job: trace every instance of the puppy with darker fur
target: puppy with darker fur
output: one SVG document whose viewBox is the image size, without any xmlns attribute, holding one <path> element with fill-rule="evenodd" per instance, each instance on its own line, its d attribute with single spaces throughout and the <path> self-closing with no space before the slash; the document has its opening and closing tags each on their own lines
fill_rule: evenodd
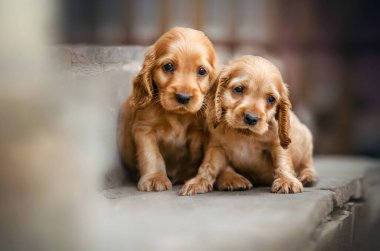
<svg viewBox="0 0 380 251">
<path fill-rule="evenodd" d="M 288 96 L 288 90 L 282 79 L 280 72 L 272 63 L 260 57 L 250 56 L 243 56 L 224 67 L 219 75 L 211 92 L 207 110 L 208 127 L 211 133 L 211 137 L 207 147 L 204 159 L 198 171 L 197 176 L 187 182 L 180 191 L 180 195 L 189 195 L 208 192 L 212 190 L 215 182 L 218 190 L 242 190 L 251 188 L 252 184 L 272 186 L 272 192 L 279 193 L 298 193 L 303 191 L 303 185 L 307 185 L 316 181 L 316 175 L 312 162 L 312 135 L 306 126 L 302 124 L 291 110 L 291 103 Z"/>
<path fill-rule="evenodd" d="M 216 76 L 217 56 L 212 44 L 202 32 L 187 28 L 174 28 L 163 35 L 149 48 L 145 56 L 143 67 L 133 82 L 133 90 L 131 95 L 121 108 L 118 129 L 118 145 L 121 156 L 128 170 L 132 173 L 137 173 L 139 179 L 137 187 L 142 191 L 161 191 L 170 189 L 172 182 L 181 183 L 194 176 L 202 160 L 204 144 L 208 137 L 207 126 L 203 115 L 204 98 Z"/>
</svg>

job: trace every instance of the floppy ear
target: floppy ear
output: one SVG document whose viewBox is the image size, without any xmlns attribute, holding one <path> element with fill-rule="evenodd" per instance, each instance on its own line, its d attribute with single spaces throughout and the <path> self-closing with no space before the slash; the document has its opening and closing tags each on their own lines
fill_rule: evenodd
<svg viewBox="0 0 380 251">
<path fill-rule="evenodd" d="M 277 111 L 276 118 L 278 121 L 278 133 L 280 141 L 282 148 L 287 149 L 288 145 L 292 142 L 289 136 L 290 119 L 290 115 L 291 103 L 288 96 L 288 90 L 285 84 L 283 84 L 282 89 L 281 91 L 280 89 L 280 103 L 277 108 Z"/>
<path fill-rule="evenodd" d="M 209 109 L 209 113 L 211 117 L 211 121 L 215 129 L 217 127 L 221 120 L 222 114 L 222 102 L 221 98 L 225 88 L 225 86 L 228 80 L 228 76 L 224 74 L 220 73 L 215 82 L 210 92 L 210 95 L 208 101 Z"/>
<path fill-rule="evenodd" d="M 151 101 L 153 97 L 153 87 L 152 72 L 156 58 L 154 46 L 151 46 L 148 50 L 145 55 L 144 62 L 142 68 L 139 73 L 136 77 L 133 82 L 133 88 L 131 101 L 131 105 L 138 109 L 144 108 Z"/>
</svg>

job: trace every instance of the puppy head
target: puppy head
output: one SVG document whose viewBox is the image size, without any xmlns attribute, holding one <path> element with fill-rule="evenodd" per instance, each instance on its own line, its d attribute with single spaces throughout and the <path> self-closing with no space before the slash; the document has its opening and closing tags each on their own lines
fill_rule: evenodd
<svg viewBox="0 0 380 251">
<path fill-rule="evenodd" d="M 289 109 L 292 107 L 288 97 L 288 90 L 282 79 L 280 72 L 272 63 L 260 57 L 248 56 L 243 56 L 224 67 L 216 80 L 214 103 L 214 113 L 211 118 L 215 127 L 223 120 L 228 126 L 246 134 L 250 134 L 261 135 L 267 131 L 273 119 L 278 120 L 278 133 L 282 147 L 286 148 L 291 141 L 288 135 L 289 125 Z"/>
<path fill-rule="evenodd" d="M 187 28 L 174 28 L 163 35 L 149 48 L 146 54 L 142 69 L 135 79 L 133 84 L 132 103 L 136 108 L 142 108 L 151 102 L 159 102 L 164 109 L 178 113 L 194 113 L 200 110 L 203 104 L 204 97 L 216 75 L 216 53 L 212 44 L 203 32 Z"/>
</svg>

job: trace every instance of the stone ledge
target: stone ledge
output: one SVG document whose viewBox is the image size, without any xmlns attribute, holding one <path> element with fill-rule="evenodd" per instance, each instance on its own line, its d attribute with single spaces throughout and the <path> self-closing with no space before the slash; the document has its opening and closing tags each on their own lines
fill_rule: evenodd
<svg viewBox="0 0 380 251">
<path fill-rule="evenodd" d="M 126 187 L 118 190 L 119 195 L 125 194 L 121 197 L 110 201 L 117 210 L 114 210 L 112 217 L 116 224 L 127 225 L 133 229 L 142 229 L 122 238 L 125 243 L 124 247 L 131 250 L 139 249 L 146 250 L 152 249 L 157 250 L 228 250 L 232 249 L 245 250 L 252 250 L 252 246 L 257 250 L 280 250 L 285 246 L 290 250 L 300 250 L 312 234 L 315 227 L 333 210 L 332 191 L 317 191 L 291 195 L 280 195 L 270 193 L 270 188 L 258 188 L 244 192 L 215 192 L 203 195 L 188 197 L 177 196 L 178 186 L 171 191 L 159 193 L 146 193 L 136 192 L 135 187 Z M 143 238 L 145 243 L 135 243 Z"/>
<path fill-rule="evenodd" d="M 362 158 L 328 157 L 320 157 L 315 159 L 315 165 L 320 177 L 320 182 L 314 187 L 306 188 L 304 193 L 287 195 L 270 193 L 270 188 L 263 187 L 255 188 L 249 191 L 233 192 L 221 192 L 217 191 L 206 194 L 188 197 L 177 196 L 178 186 L 167 192 L 153 193 L 137 192 L 134 184 L 104 191 L 104 195 L 116 209 L 111 217 L 119 223 L 124 222 L 134 229 L 141 229 L 141 231 L 134 231 L 132 235 L 123 237 L 125 241 L 124 247 L 129 249 L 180 250 L 224 250 L 234 249 L 243 250 L 276 250 L 291 250 L 323 250 L 327 247 L 337 247 L 332 250 L 345 250 L 346 245 L 353 246 L 353 238 L 359 235 L 356 230 L 358 223 L 352 222 L 356 212 L 347 209 L 350 204 L 352 209 L 356 204 L 349 199 L 365 200 L 361 206 L 365 208 L 376 207 L 377 213 L 374 218 L 379 221 L 380 206 L 376 204 L 378 194 L 372 192 L 380 188 L 380 182 L 362 183 L 371 177 L 380 177 L 380 165 L 378 161 Z M 145 243 L 137 243 L 135 239 L 145 238 Z M 361 224 L 370 227 L 370 222 L 363 222 Z M 363 194 L 371 197 L 362 198 Z M 346 243 L 347 239 L 351 242 Z"/>
</svg>

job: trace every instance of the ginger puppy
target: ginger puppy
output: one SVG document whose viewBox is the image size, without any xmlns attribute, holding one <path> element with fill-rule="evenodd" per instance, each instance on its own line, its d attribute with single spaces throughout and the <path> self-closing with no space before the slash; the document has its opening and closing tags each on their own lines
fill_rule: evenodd
<svg viewBox="0 0 380 251">
<path fill-rule="evenodd" d="M 131 95 L 121 108 L 118 127 L 118 146 L 123 161 L 130 173 L 136 173 L 139 179 L 137 187 L 142 191 L 162 191 L 171 188 L 171 181 L 181 183 L 194 176 L 203 158 L 203 145 L 208 136 L 207 127 L 201 110 L 204 105 L 204 98 L 216 76 L 216 54 L 212 44 L 202 32 L 186 28 L 174 28 L 163 35 L 149 48 L 145 56 L 143 67 L 133 82 L 133 90 Z"/>
<path fill-rule="evenodd" d="M 312 163 L 312 136 L 308 128 L 301 123 L 291 110 L 291 104 L 288 97 L 288 91 L 279 71 L 272 63 L 260 57 L 250 56 L 243 56 L 224 67 L 211 91 L 207 111 L 208 126 L 211 136 L 203 161 L 198 171 L 197 176 L 187 182 L 180 191 L 180 195 L 189 195 L 208 192 L 212 190 L 215 182 L 218 190 L 242 190 L 251 188 L 252 184 L 263 185 L 272 185 L 272 192 L 279 193 L 298 193 L 303 191 L 303 185 L 307 185 L 316 181 L 316 175 Z"/>
</svg>

